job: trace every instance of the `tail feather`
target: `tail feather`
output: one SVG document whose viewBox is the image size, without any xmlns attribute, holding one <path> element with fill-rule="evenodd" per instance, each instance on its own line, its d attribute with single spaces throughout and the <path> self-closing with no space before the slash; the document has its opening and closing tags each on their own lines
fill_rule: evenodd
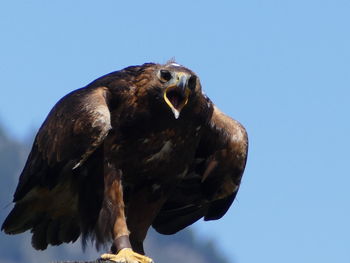
<svg viewBox="0 0 350 263">
<path fill-rule="evenodd" d="M 40 221 L 42 214 L 40 213 L 33 213 L 32 209 L 30 209 L 30 206 L 21 203 L 17 203 L 5 220 L 1 228 L 5 233 L 10 234 L 18 234 L 26 231 L 30 229 L 34 226 L 37 221 Z"/>
<path fill-rule="evenodd" d="M 66 214 L 54 217 L 49 211 L 44 211 L 42 212 L 35 210 L 36 203 L 32 202 L 18 202 L 5 220 L 1 228 L 6 234 L 18 234 L 30 230 L 32 234 L 32 245 L 35 249 L 40 250 L 46 249 L 48 245 L 59 245 L 65 242 L 75 242 L 80 235 L 80 230 L 79 221 L 76 215 L 72 214 Z"/>
<path fill-rule="evenodd" d="M 75 242 L 78 238 L 80 234 L 80 228 L 78 224 L 78 221 L 70 216 L 65 216 L 60 219 L 60 223 L 58 235 L 58 239 L 62 242 L 68 243 L 69 242 Z"/>
<path fill-rule="evenodd" d="M 60 221 L 58 220 L 54 220 L 49 222 L 47 229 L 46 236 L 47 243 L 51 244 L 52 245 L 58 245 L 62 244 L 62 242 L 59 237 L 58 233 L 60 229 Z"/>
<path fill-rule="evenodd" d="M 48 244 L 46 236 L 47 230 L 49 224 L 49 220 L 47 219 L 45 219 L 35 226 L 33 228 L 31 231 L 33 233 L 32 238 L 32 245 L 35 249 L 40 250 L 44 250 L 47 248 Z"/>
</svg>

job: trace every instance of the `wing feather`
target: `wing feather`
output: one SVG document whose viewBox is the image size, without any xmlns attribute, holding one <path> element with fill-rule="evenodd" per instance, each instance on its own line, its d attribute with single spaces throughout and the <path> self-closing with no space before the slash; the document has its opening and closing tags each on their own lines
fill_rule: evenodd
<svg viewBox="0 0 350 263">
<path fill-rule="evenodd" d="M 108 90 L 104 87 L 88 87 L 74 91 L 61 99 L 53 108 L 39 130 L 24 168 L 20 176 L 18 185 L 14 195 L 15 206 L 3 223 L 2 228 L 8 234 L 20 233 L 30 229 L 33 234 L 32 243 L 36 249 L 45 249 L 48 244 L 56 245 L 64 242 L 75 241 L 84 229 L 84 219 L 79 216 L 81 212 L 81 199 L 87 196 L 83 189 L 89 189 L 86 185 L 92 184 L 96 187 L 104 187 L 97 182 L 95 177 L 103 178 L 100 174 L 103 161 L 100 157 L 103 152 L 99 147 L 107 136 L 111 128 L 110 114 L 107 101 Z M 95 202 L 89 202 L 89 209 L 96 209 Z M 89 195 L 93 200 L 98 199 L 98 194 L 94 193 Z M 89 173 L 97 174 L 93 179 Z M 83 179 L 81 173 L 85 175 Z M 82 166 L 82 169 L 76 169 Z"/>
<path fill-rule="evenodd" d="M 111 128 L 110 115 L 106 99 L 107 89 L 102 86 L 97 88 L 85 88 L 77 90 L 63 97 L 54 107 L 51 111 L 41 127 L 35 139 L 32 149 L 22 173 L 14 197 L 15 202 L 22 198 L 36 185 L 47 186 L 51 188 L 56 184 L 63 171 L 75 169 L 82 165 L 103 141 Z"/>
<path fill-rule="evenodd" d="M 203 217 L 206 220 L 213 220 L 221 218 L 227 211 L 233 202 L 238 191 L 245 166 L 247 157 L 248 145 L 248 139 L 247 134 L 243 126 L 234 120 L 222 113 L 218 108 L 214 106 L 213 113 L 210 120 L 202 132 L 201 140 L 198 146 L 193 166 L 163 207 L 152 225 L 159 232 L 165 234 L 173 234 L 198 220 Z"/>
</svg>

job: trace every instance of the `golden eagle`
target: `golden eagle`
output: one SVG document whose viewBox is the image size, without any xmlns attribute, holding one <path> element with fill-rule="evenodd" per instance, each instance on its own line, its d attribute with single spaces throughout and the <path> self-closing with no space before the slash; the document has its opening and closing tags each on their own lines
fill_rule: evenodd
<svg viewBox="0 0 350 263">
<path fill-rule="evenodd" d="M 20 178 L 13 200 L 15 205 L 1 227 L 8 234 L 16 234 L 29 230 L 32 234 L 32 244 L 35 249 L 44 250 L 49 245 L 58 245 L 64 242 L 75 242 L 80 235 L 84 241 L 93 239 L 97 247 L 112 243 L 110 254 L 103 254 L 102 258 L 122 262 L 151 262 L 150 258 L 144 256 L 143 242 L 151 225 L 161 234 L 173 234 L 200 219 L 213 220 L 221 218 L 232 204 L 238 190 L 246 162 L 248 142 L 246 132 L 242 125 L 221 112 L 202 91 L 199 79 L 194 72 L 174 62 L 169 62 L 164 65 L 149 63 L 138 66 L 133 66 L 102 76 L 85 87 L 74 91 L 62 98 L 53 108 L 39 130 Z"/>
</svg>

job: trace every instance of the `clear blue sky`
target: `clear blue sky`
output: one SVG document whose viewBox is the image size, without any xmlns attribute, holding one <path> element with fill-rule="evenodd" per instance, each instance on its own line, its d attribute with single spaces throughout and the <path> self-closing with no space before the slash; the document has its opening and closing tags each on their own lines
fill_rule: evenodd
<svg viewBox="0 0 350 263">
<path fill-rule="evenodd" d="M 247 167 L 240 192 L 234 205 L 224 219 L 211 223 L 198 223 L 194 226 L 203 237 L 214 236 L 225 254 L 231 256 L 239 263 L 265 262 L 270 263 L 350 262 L 350 190 L 349 158 L 350 140 L 350 4 L 349 0 L 221 1 L 151 1 L 73 1 L 67 0 L 55 1 L 40 0 L 36 1 L 3 1 L 0 5 L 0 79 L 0 118 L 15 137 L 22 138 L 33 128 L 38 128 L 55 102 L 69 91 L 83 86 L 101 75 L 127 66 L 152 61 L 162 63 L 173 57 L 180 63 L 194 70 L 200 77 L 205 91 L 221 109 L 244 124 L 250 136 L 250 149 Z"/>
</svg>

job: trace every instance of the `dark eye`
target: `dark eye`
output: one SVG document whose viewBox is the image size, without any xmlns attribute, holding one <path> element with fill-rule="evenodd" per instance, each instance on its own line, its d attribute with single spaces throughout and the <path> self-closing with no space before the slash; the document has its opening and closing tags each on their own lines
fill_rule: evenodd
<svg viewBox="0 0 350 263">
<path fill-rule="evenodd" d="M 189 89 L 193 91 L 193 89 L 194 91 L 196 87 L 197 77 L 192 75 L 188 81 L 188 85 Z"/>
<path fill-rule="evenodd" d="M 160 70 L 160 79 L 164 81 L 169 81 L 172 77 L 171 73 L 167 70 Z"/>
</svg>

